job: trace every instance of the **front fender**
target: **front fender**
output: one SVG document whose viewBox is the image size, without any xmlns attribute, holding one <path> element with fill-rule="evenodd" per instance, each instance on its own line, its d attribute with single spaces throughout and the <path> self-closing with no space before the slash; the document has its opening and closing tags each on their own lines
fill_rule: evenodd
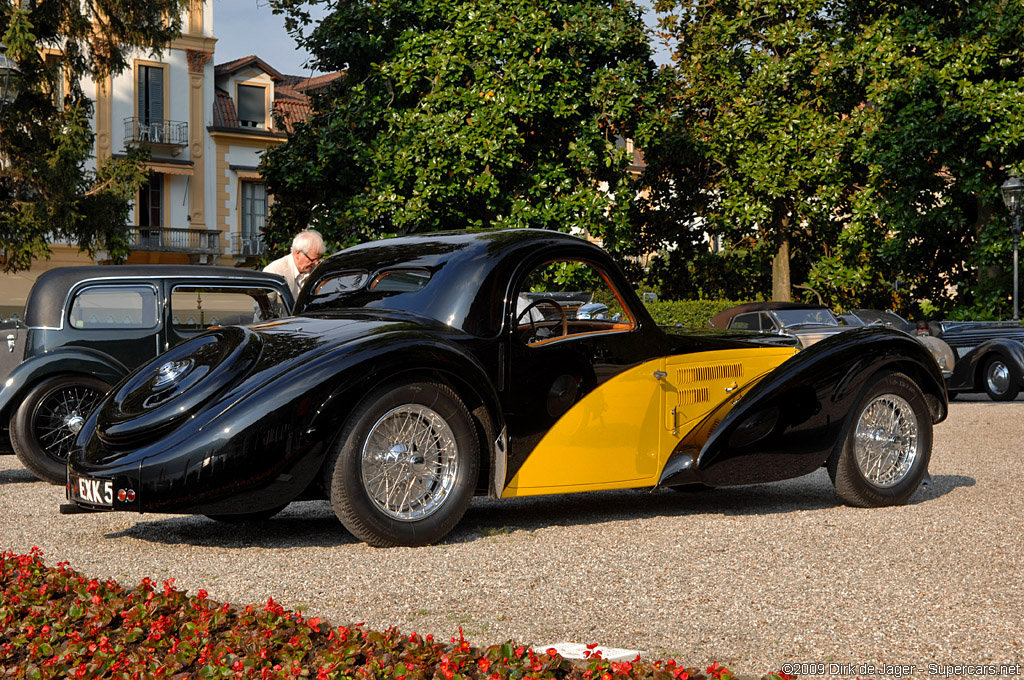
<svg viewBox="0 0 1024 680">
<path fill-rule="evenodd" d="M 110 385 L 116 384 L 129 372 L 128 368 L 116 359 L 104 353 L 84 347 L 63 347 L 28 358 L 19 364 L 10 374 L 0 388 L 0 421 L 6 425 L 12 411 L 25 397 L 30 389 L 40 381 L 56 375 L 87 375 L 98 378 Z"/>
<path fill-rule="evenodd" d="M 1009 366 L 1015 369 L 1016 375 L 1020 377 L 1020 386 L 1024 388 L 1024 343 L 1018 340 L 1006 338 L 994 338 L 981 343 L 956 362 L 953 373 L 949 381 L 949 390 L 954 391 L 984 391 L 982 384 L 982 371 L 985 365 L 990 358 L 997 355 L 1003 358 Z"/>
<path fill-rule="evenodd" d="M 679 442 L 663 469 L 658 485 L 698 483 L 714 486 L 760 483 L 796 477 L 816 470 L 842 445 L 851 416 L 865 384 L 877 372 L 890 370 L 907 374 L 921 388 L 931 409 L 932 420 L 936 423 L 947 417 L 947 402 L 942 374 L 926 348 L 909 335 L 889 329 L 866 328 L 840 333 L 803 350 L 737 396 L 733 395 L 717 407 Z"/>
</svg>

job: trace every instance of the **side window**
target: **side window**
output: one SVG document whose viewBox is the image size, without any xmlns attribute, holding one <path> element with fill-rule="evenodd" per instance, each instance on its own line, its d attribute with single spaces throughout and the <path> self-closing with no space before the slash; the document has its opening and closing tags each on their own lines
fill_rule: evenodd
<svg viewBox="0 0 1024 680">
<path fill-rule="evenodd" d="M 760 330 L 760 317 L 759 313 L 743 313 L 735 316 L 729 326 L 730 329 L 747 330 Z"/>
<path fill-rule="evenodd" d="M 225 287 L 184 285 L 173 288 L 170 301 L 171 321 L 173 329 L 181 333 L 198 332 L 216 326 L 240 325 L 287 316 L 288 312 L 277 293 L 273 289 L 257 287 Z"/>
<path fill-rule="evenodd" d="M 621 295 L 612 286 L 609 278 L 604 272 L 587 262 L 562 260 L 546 263 L 530 272 L 517 294 L 515 312 L 517 332 L 522 340 L 529 344 L 538 344 L 567 336 L 628 331 L 635 328 L 636 323 L 621 300 Z"/>
<path fill-rule="evenodd" d="M 157 327 L 157 301 L 155 289 L 147 286 L 93 286 L 81 290 L 74 296 L 69 314 L 69 322 L 72 327 L 83 329 L 149 329 Z"/>
</svg>

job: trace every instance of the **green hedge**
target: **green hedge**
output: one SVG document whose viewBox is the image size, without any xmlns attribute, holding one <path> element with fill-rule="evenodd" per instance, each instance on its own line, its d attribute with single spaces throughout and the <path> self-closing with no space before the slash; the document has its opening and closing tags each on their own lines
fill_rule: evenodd
<svg viewBox="0 0 1024 680">
<path fill-rule="evenodd" d="M 737 301 L 719 300 L 689 300 L 667 301 L 656 300 L 644 303 L 658 325 L 674 326 L 679 325 L 691 327 L 706 328 L 711 317 L 721 311 L 742 303 Z"/>
</svg>

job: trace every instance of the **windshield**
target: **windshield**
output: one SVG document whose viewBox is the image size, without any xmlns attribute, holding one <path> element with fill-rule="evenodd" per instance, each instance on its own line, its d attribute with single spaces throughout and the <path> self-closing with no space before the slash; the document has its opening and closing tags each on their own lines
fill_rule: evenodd
<svg viewBox="0 0 1024 680">
<path fill-rule="evenodd" d="M 783 327 L 787 327 L 804 324 L 813 324 L 835 326 L 839 326 L 839 321 L 829 309 L 822 308 L 820 309 L 797 309 L 775 310 L 774 314 Z"/>
</svg>

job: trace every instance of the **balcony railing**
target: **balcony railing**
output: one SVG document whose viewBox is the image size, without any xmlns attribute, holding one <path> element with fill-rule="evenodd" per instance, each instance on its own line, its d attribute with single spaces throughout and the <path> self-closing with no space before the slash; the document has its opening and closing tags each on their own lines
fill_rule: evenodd
<svg viewBox="0 0 1024 680">
<path fill-rule="evenodd" d="M 206 229 L 139 227 L 132 227 L 131 232 L 131 249 L 137 251 L 168 252 L 195 254 L 221 255 L 220 240 L 220 231 Z"/>
<path fill-rule="evenodd" d="M 183 147 L 189 145 L 188 122 L 146 120 L 132 117 L 124 119 L 126 143 L 149 143 Z"/>
<path fill-rule="evenodd" d="M 243 236 L 239 240 L 239 254 L 246 256 L 259 256 L 265 253 L 267 249 L 260 236 Z"/>
</svg>

